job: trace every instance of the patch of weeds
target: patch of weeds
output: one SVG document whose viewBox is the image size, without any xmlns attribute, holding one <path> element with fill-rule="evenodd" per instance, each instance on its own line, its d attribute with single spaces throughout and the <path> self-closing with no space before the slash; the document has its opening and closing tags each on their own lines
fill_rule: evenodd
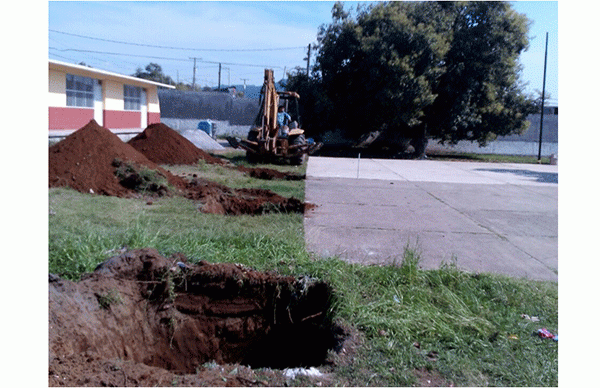
<svg viewBox="0 0 600 388">
<path fill-rule="evenodd" d="M 110 289 L 107 293 L 101 294 L 96 293 L 95 295 L 98 301 L 99 306 L 103 309 L 109 309 L 113 305 L 122 303 L 122 299 L 119 293 L 114 289 Z"/>
<path fill-rule="evenodd" d="M 172 190 L 166 178 L 159 171 L 148 168 L 144 166 L 137 168 L 132 162 L 125 162 L 117 158 L 112 163 L 113 167 L 115 167 L 115 174 L 121 185 L 129 189 L 131 189 L 141 193 L 154 193 L 163 196 Z"/>
<path fill-rule="evenodd" d="M 205 171 L 206 171 L 209 169 L 208 164 L 205 159 L 199 159 L 196 165 L 197 169 L 202 172 Z"/>
<path fill-rule="evenodd" d="M 412 251 L 407 245 L 405 248 L 403 260 L 400 265 L 399 272 L 402 277 L 405 284 L 415 284 L 418 280 L 421 273 L 419 269 L 420 256 L 413 250 Z"/>
<path fill-rule="evenodd" d="M 201 366 L 205 369 L 211 370 L 219 368 L 220 366 L 216 361 L 212 360 L 207 362 L 206 362 Z"/>
</svg>

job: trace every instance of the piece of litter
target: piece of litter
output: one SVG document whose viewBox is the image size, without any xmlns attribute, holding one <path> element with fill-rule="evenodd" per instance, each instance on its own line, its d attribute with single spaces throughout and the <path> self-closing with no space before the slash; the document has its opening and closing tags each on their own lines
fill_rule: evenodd
<svg viewBox="0 0 600 388">
<path fill-rule="evenodd" d="M 510 335 L 509 334 L 508 339 L 514 340 L 518 340 L 518 336 L 516 335 Z"/>
<path fill-rule="evenodd" d="M 521 317 L 524 319 L 534 322 L 538 322 L 540 321 L 539 317 L 535 316 L 530 316 L 526 314 L 522 314 Z"/>
<path fill-rule="evenodd" d="M 321 377 L 322 373 L 316 368 L 312 367 L 308 369 L 304 368 L 289 368 L 285 369 L 284 374 L 285 377 L 291 379 L 295 379 L 297 375 L 298 376 Z"/>
<path fill-rule="evenodd" d="M 189 265 L 188 267 L 185 263 L 181 262 L 177 262 L 176 265 L 180 268 L 185 270 L 189 269 Z"/>
<path fill-rule="evenodd" d="M 552 339 L 556 341 L 558 341 L 558 336 L 552 333 L 545 328 L 542 328 L 537 331 L 538 336 L 542 338 Z"/>
</svg>

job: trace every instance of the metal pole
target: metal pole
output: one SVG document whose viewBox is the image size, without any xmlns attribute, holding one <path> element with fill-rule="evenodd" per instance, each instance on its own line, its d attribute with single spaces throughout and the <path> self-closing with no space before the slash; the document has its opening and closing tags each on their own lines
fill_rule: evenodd
<svg viewBox="0 0 600 388">
<path fill-rule="evenodd" d="M 192 58 L 194 59 L 193 76 L 193 81 L 192 90 L 195 91 L 195 87 L 196 73 L 196 58 Z"/>
<path fill-rule="evenodd" d="M 195 92 L 196 76 L 196 60 L 200 60 L 203 58 L 191 57 L 189 58 L 194 60 L 193 73 L 193 79 L 192 88 Z"/>
<path fill-rule="evenodd" d="M 308 47 L 307 64 L 307 77 L 309 77 L 310 58 L 311 54 L 311 44 L 309 44 Z"/>
<path fill-rule="evenodd" d="M 218 89 L 220 92 L 221 86 L 221 63 L 219 63 L 218 80 Z"/>
<path fill-rule="evenodd" d="M 538 162 L 541 162 L 542 138 L 543 128 L 543 123 L 545 95 L 546 72 L 547 59 L 548 45 L 548 33 L 547 31 L 546 36 L 545 58 L 544 65 L 543 80 L 542 101 L 540 119 L 539 143 Z"/>
</svg>

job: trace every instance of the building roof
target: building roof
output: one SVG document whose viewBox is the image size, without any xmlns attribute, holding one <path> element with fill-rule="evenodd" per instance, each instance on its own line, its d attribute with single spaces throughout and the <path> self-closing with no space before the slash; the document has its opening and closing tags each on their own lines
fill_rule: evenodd
<svg viewBox="0 0 600 388">
<path fill-rule="evenodd" d="M 49 59 L 49 69 L 63 71 L 67 71 L 75 69 L 79 72 L 87 73 L 91 76 L 96 76 L 94 77 L 102 76 L 103 79 L 109 79 L 119 81 L 121 82 L 126 81 L 133 84 L 144 85 L 153 85 L 171 89 L 175 89 L 175 86 L 166 84 L 131 76 L 119 74 L 95 68 L 58 61 Z"/>
</svg>

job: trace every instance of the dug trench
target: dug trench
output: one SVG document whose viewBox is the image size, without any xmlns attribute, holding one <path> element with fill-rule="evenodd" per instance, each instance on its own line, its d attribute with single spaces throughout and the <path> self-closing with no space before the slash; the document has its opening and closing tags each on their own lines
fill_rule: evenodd
<svg viewBox="0 0 600 388">
<path fill-rule="evenodd" d="M 246 365 L 252 368 L 275 368 L 320 366 L 325 362 L 329 353 L 338 349 L 344 338 L 344 331 L 332 322 L 333 294 L 329 284 L 312 278 L 284 276 L 275 273 L 259 272 L 241 265 L 226 263 L 213 264 L 202 261 L 192 265 L 181 253 L 167 258 L 150 248 L 129 251 L 103 262 L 91 273 L 74 282 L 49 275 L 49 385 L 82 385 L 111 383 L 91 367 L 90 360 L 121 360 L 179 374 L 198 374 L 205 363 Z M 152 374 L 147 371 L 138 375 L 137 385 L 151 385 L 158 382 L 148 377 Z M 82 360 L 79 368 L 65 365 L 74 360 Z"/>
</svg>

